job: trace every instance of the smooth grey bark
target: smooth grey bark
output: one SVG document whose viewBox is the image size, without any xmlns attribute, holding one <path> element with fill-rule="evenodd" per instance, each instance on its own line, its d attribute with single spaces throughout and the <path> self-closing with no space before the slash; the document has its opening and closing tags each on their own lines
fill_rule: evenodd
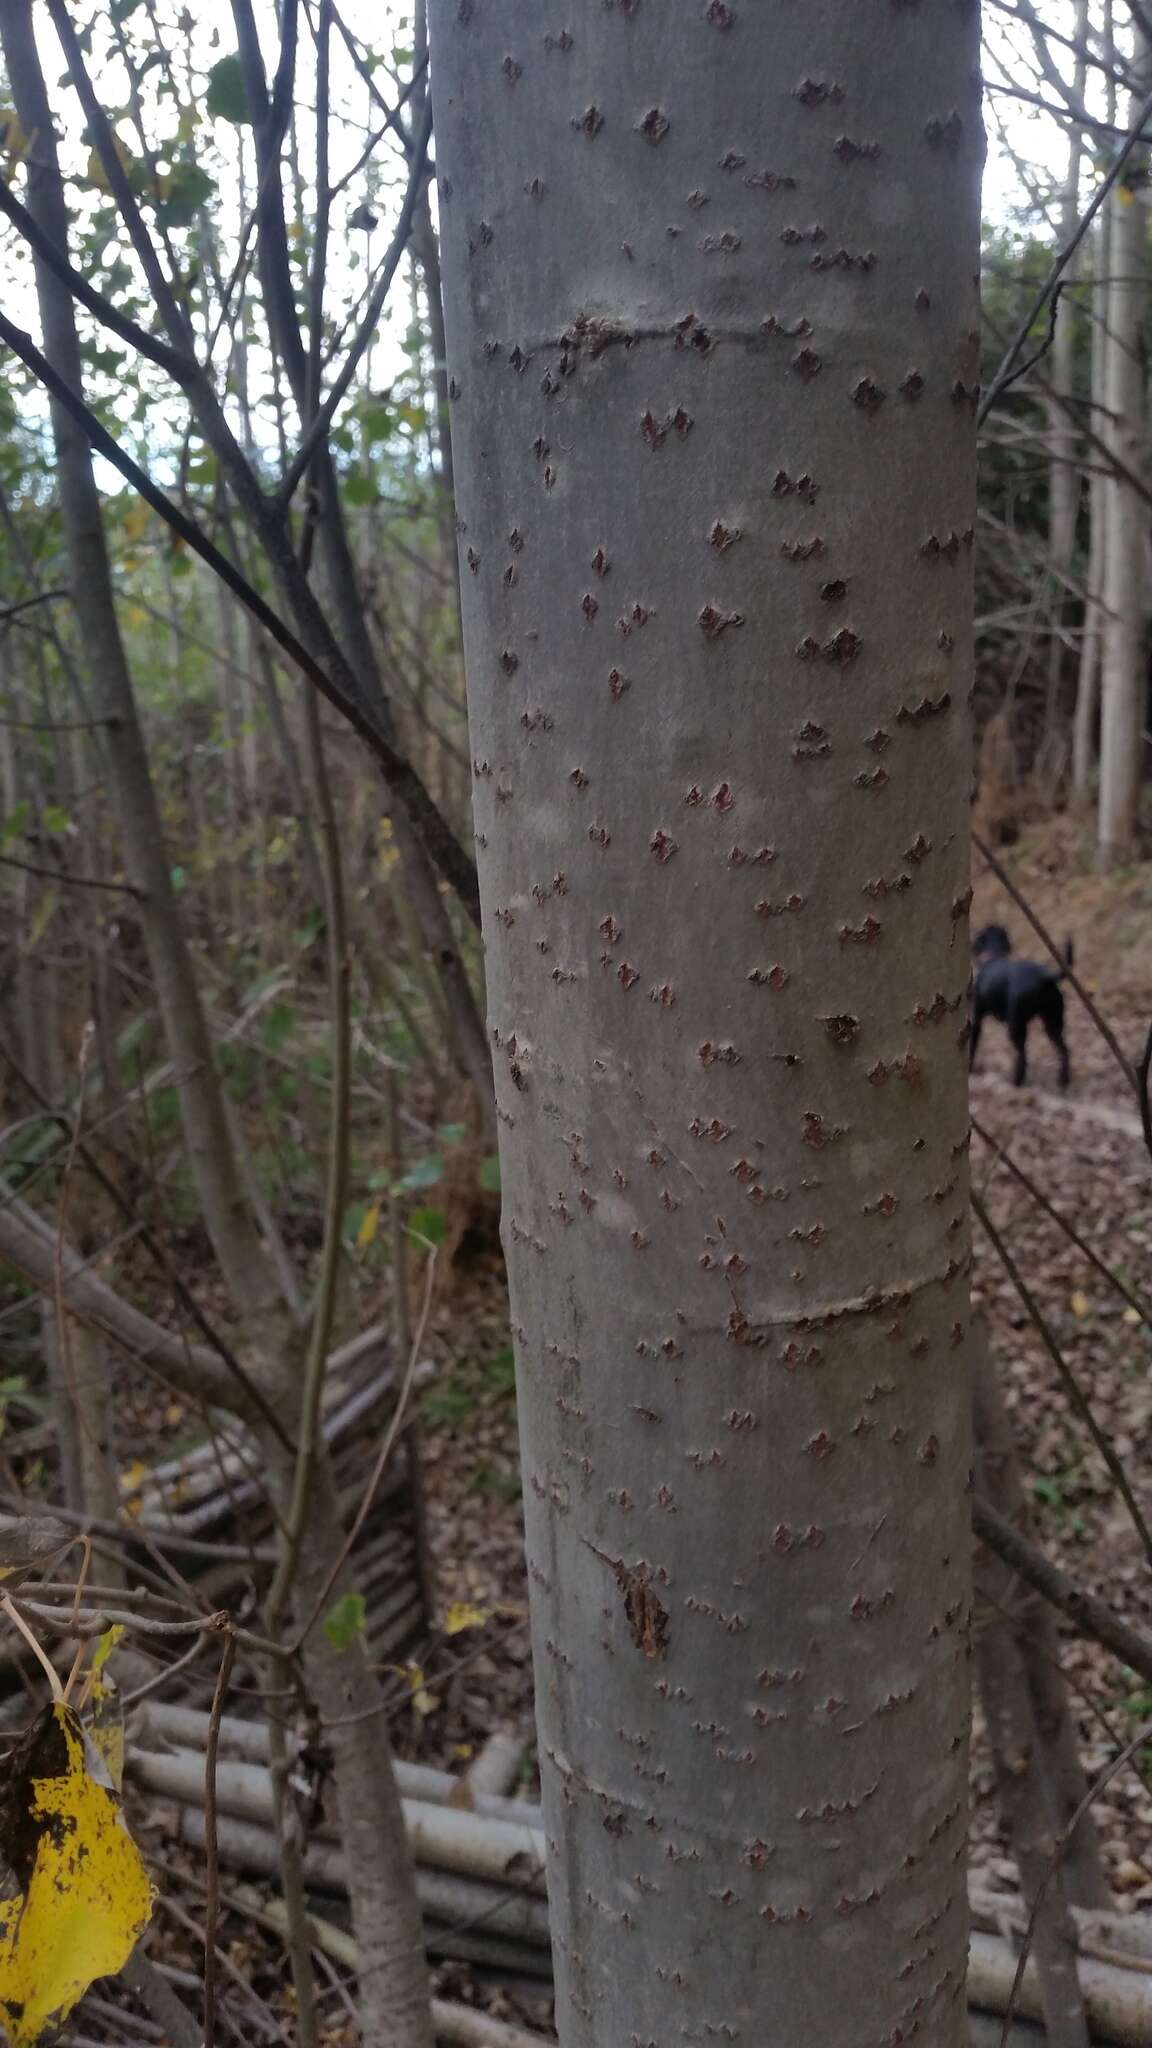
<svg viewBox="0 0 1152 2048">
<path fill-rule="evenodd" d="M 785 7 L 626 0 L 541 23 L 511 0 L 431 0 L 432 71 L 475 788 L 525 1479 L 525 1503 L 561 2041 L 569 2048 L 711 2039 L 842 2048 L 914 2038 L 953 2048 L 966 2039 L 964 1882 L 969 1600 L 965 1024 L 971 571 L 980 125 L 975 9 L 961 4 L 863 10 L 852 0 Z"/>
<path fill-rule="evenodd" d="M 1043 746 L 1052 762 L 1052 749 L 1059 749 L 1061 781 L 1067 757 L 1066 743 L 1058 728 L 1066 627 L 1069 611 L 1068 577 L 1074 561 L 1082 483 L 1076 418 L 1068 407 L 1075 394 L 1075 371 L 1080 312 L 1079 295 L 1072 289 L 1065 291 L 1058 309 L 1051 359 L 1051 395 L 1047 402 L 1049 466 L 1048 544 L 1052 575 L 1052 632 L 1049 653 L 1049 681 Z M 1070 244 L 1079 220 L 1084 133 L 1078 124 L 1068 126 L 1068 153 L 1064 186 L 1057 226 L 1057 247 L 1062 250 Z M 1088 0 L 1076 0 L 1075 35 L 1077 46 L 1072 88 L 1076 105 L 1083 105 L 1088 63 Z M 1067 283 L 1074 288 L 1082 264 L 1075 259 Z"/>
<path fill-rule="evenodd" d="M 1089 478 L 1090 552 L 1073 731 L 1072 762 L 1072 791 L 1075 804 L 1083 811 L 1089 805 L 1096 759 L 1097 722 L 1100 698 L 1100 673 L 1105 614 L 1106 524 L 1110 493 L 1109 480 L 1097 457 Z M 1101 212 L 1093 238 L 1093 277 L 1091 301 L 1091 387 L 1093 432 L 1107 436 L 1108 323 L 1111 262 L 1110 232 L 1111 208 Z M 1103 53 L 1110 58 L 1113 49 L 1111 0 L 1104 0 Z M 1111 125 L 1116 119 L 1116 83 L 1110 72 L 1106 84 L 1105 116 Z"/>
<path fill-rule="evenodd" d="M 1104 617 L 1101 677 L 1097 856 L 1105 870 L 1131 858 L 1135 840 L 1144 751 L 1143 727 L 1147 688 L 1146 625 L 1146 512 L 1138 493 L 1125 475 L 1118 472 L 1108 479 L 1105 536 Z M 1142 478 L 1146 470 L 1144 372 L 1140 345 L 1147 284 L 1147 210 L 1120 187 L 1109 202 L 1110 220 L 1106 395 L 1108 444 L 1130 475 Z M 1128 106 L 1135 122 L 1148 89 L 1151 59 L 1139 27 L 1134 26 L 1135 47 L 1134 88 Z"/>
</svg>

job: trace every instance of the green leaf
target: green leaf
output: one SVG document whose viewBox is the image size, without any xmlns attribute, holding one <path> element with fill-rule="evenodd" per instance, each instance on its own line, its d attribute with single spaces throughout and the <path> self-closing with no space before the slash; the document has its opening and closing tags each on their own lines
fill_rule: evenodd
<svg viewBox="0 0 1152 2048">
<path fill-rule="evenodd" d="M 382 404 L 370 404 L 365 406 L 360 415 L 360 422 L 365 442 L 369 444 L 377 444 L 387 441 L 391 436 L 396 426 L 396 416 L 389 406 Z"/>
<path fill-rule="evenodd" d="M 427 1188 L 434 1185 L 442 1178 L 444 1169 L 442 1158 L 436 1154 L 431 1154 L 414 1163 L 396 1183 L 397 1192 L 407 1192 Z"/>
<path fill-rule="evenodd" d="M 430 1245 L 437 1246 L 444 1242 L 447 1234 L 447 1224 L 443 1211 L 433 1206 L 421 1206 L 410 1211 L 407 1220 L 407 1226 L 412 1236 Z"/>
<path fill-rule="evenodd" d="M 501 1180 L 499 1160 L 496 1155 L 488 1155 L 481 1163 L 479 1171 L 479 1180 L 481 1188 L 488 1192 L 499 1193 L 501 1188 Z"/>
<path fill-rule="evenodd" d="M 190 225 L 198 212 L 216 189 L 214 180 L 197 163 L 181 162 L 160 182 L 157 212 L 162 222 L 169 227 L 181 227 Z"/>
<path fill-rule="evenodd" d="M 232 54 L 219 60 L 209 71 L 206 103 L 209 116 L 238 124 L 251 124 L 251 118 L 239 54 Z"/>
<path fill-rule="evenodd" d="M 30 808 L 27 800 L 20 800 L 0 825 L 0 843 L 6 844 L 24 835 L 29 822 Z"/>
<path fill-rule="evenodd" d="M 467 1127 L 462 1123 L 445 1123 L 437 1127 L 437 1136 L 441 1143 L 448 1147 L 457 1146 L 467 1135 Z"/>
<path fill-rule="evenodd" d="M 265 1018 L 262 1033 L 265 1045 L 272 1051 L 277 1051 L 294 1027 L 297 1020 L 298 1013 L 295 1007 L 287 1003 L 279 1002 L 272 1005 Z"/>
<path fill-rule="evenodd" d="M 366 1615 L 366 1604 L 363 1596 L 350 1591 L 334 1603 L 325 1616 L 324 1623 L 325 1636 L 337 1654 L 342 1654 L 350 1648 L 363 1633 Z"/>
<path fill-rule="evenodd" d="M 346 478 L 344 486 L 344 497 L 350 506 L 366 506 L 375 503 L 378 494 L 376 483 L 372 478 L 362 473 L 352 473 Z"/>
<path fill-rule="evenodd" d="M 70 815 L 64 810 L 58 806 L 49 805 L 45 807 L 42 816 L 42 822 L 45 830 L 56 835 L 61 835 L 67 832 L 71 823 Z"/>
</svg>

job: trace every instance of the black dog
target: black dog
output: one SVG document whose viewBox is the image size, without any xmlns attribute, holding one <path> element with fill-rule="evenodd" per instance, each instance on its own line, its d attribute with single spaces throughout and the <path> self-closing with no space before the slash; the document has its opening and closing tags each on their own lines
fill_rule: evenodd
<svg viewBox="0 0 1152 2048">
<path fill-rule="evenodd" d="M 1070 1082 L 1070 1060 L 1064 1037 L 1064 999 L 1059 983 L 1063 976 L 1033 962 L 1011 958 L 1011 941 L 1006 930 L 997 924 L 983 927 L 971 947 L 977 966 L 973 995 L 973 1015 L 970 1048 L 970 1067 L 975 1061 L 983 1021 L 986 1015 L 1006 1024 L 1016 1055 L 1013 1077 L 1014 1086 L 1022 1086 L 1027 1075 L 1026 1042 L 1029 1024 L 1038 1017 L 1059 1058 L 1059 1085 L 1064 1089 Z M 1064 952 L 1068 968 L 1072 965 L 1072 946 L 1070 940 Z"/>
</svg>

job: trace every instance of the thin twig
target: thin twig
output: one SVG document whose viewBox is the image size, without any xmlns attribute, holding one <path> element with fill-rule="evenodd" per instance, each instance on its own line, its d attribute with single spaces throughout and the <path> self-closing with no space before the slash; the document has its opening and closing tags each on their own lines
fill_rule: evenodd
<svg viewBox="0 0 1152 2048">
<path fill-rule="evenodd" d="M 409 238 L 414 213 L 427 173 L 427 150 L 431 135 L 431 106 L 429 102 L 416 143 L 408 185 L 398 222 L 378 280 L 370 295 L 359 330 L 348 349 L 343 364 L 325 400 L 308 427 L 278 489 L 282 503 L 289 503 L 318 448 L 325 442 L 335 416 L 364 353 L 376 331 L 391 284 Z"/>
<path fill-rule="evenodd" d="M 1152 1638 L 1122 1620 L 1108 1603 L 1088 1591 L 1046 1556 L 1043 1550 L 978 1494 L 973 1497 L 973 1530 L 981 1542 L 1072 1622 L 1078 1633 L 1098 1642 L 1129 1668 L 1152 1683 Z"/>
<path fill-rule="evenodd" d="M 229 1633 L 225 1640 L 211 1708 L 206 1740 L 205 1781 L 205 1864 L 206 1888 L 204 1943 L 204 2048 L 215 2048 L 217 2013 L 217 1968 L 216 1941 L 219 1913 L 219 1850 L 217 1820 L 216 1775 L 221 1722 L 236 1648 L 236 1638 Z"/>
<path fill-rule="evenodd" d="M 991 381 L 977 415 L 977 427 L 981 426 L 1006 389 L 1023 373 L 1018 358 L 1035 321 L 1043 311 L 1107 197 L 1120 178 L 1131 154 L 1143 137 L 1144 126 L 1152 111 L 1151 91 L 1144 99 L 1126 138 L 1069 240 L 1058 253 L 1037 295 L 1020 324 L 995 375 Z"/>
<path fill-rule="evenodd" d="M 1034 1898 L 1003 2020 L 1000 2048 L 1009 2048 L 1012 2025 L 1019 1993 L 1030 1951 L 1038 1915 L 1049 1888 L 1062 1862 L 1079 1822 L 1116 1776 L 1152 1735 L 1152 1720 L 1144 1723 L 1135 1735 L 1089 1789 L 1070 1818 L 1059 1838 L 1048 1870 Z"/>
<path fill-rule="evenodd" d="M 242 1647 L 267 1655 L 282 1657 L 292 1654 L 264 1637 L 236 1626 L 229 1611 L 225 1609 L 181 1620 L 165 1621 L 130 1610 L 101 1605 L 99 1611 L 85 1610 L 74 1616 L 69 1610 L 22 1598 L 21 1606 L 26 1614 L 61 1636 L 95 1637 L 105 1634 L 111 1627 L 122 1626 L 127 1632 L 153 1638 L 178 1638 L 190 1635 L 230 1635 Z"/>
<path fill-rule="evenodd" d="M 1128 1510 L 1148 1560 L 1152 1564 L 1152 1536 L 1119 1456 L 1107 1434 L 1096 1420 L 1088 1401 L 1056 1342 L 1051 1330 L 1003 1237 L 993 1222 L 980 1195 L 973 1189 L 970 1194 L 972 1207 L 1006 1270 L 1034 1327 L 1055 1367 L 1073 1408 L 1084 1424 L 1105 1463 Z"/>
<path fill-rule="evenodd" d="M 994 1136 L 982 1126 L 976 1117 L 971 1116 L 973 1130 L 1039 1206 L 1058 1226 L 1089 1262 L 1137 1313 L 1152 1330 L 1152 1308 L 1101 1258 L 1068 1220 L 1049 1200 L 1040 1188 Z M 1150 1032 L 1148 1050 L 1152 1055 L 1152 1032 Z"/>
<path fill-rule="evenodd" d="M 70 873 L 26 861 L 14 856 L 6 854 L 0 856 L 0 864 L 52 881 L 68 886 L 78 886 L 121 894 L 126 894 L 139 901 L 143 900 L 144 892 L 130 884 Z"/>
<path fill-rule="evenodd" d="M 7 1594 L 0 1594 L 0 1608 L 25 1641 L 44 1671 L 48 1681 L 54 1702 L 60 1702 L 63 1698 L 63 1690 L 57 1672 L 39 1643 L 34 1633 Z"/>
<path fill-rule="evenodd" d="M 340 1552 L 333 1564 L 310 1614 L 291 1648 L 292 1656 L 298 1654 L 326 1606 L 330 1593 L 352 1550 L 369 1513 L 396 1442 L 405 1424 L 406 1411 L 415 1379 L 417 1361 L 423 1342 L 431 1307 L 437 1247 L 430 1246 L 421 1310 L 397 1403 L 355 1516 Z"/>
<path fill-rule="evenodd" d="M 170 1663 L 163 1664 L 153 1677 L 125 1694 L 122 1703 L 125 1710 L 141 1703 L 155 1692 L 170 1685 L 172 1678 L 193 1664 L 202 1653 L 203 1644 L 196 1640 L 181 1656 Z"/>
<path fill-rule="evenodd" d="M 66 598 L 70 593 L 62 588 L 46 591 L 42 591 L 20 600 L 16 600 L 0 609 L 0 625 L 6 626 L 26 611 L 46 603 Z M 17 722 L 4 720 L 5 724 Z"/>
</svg>

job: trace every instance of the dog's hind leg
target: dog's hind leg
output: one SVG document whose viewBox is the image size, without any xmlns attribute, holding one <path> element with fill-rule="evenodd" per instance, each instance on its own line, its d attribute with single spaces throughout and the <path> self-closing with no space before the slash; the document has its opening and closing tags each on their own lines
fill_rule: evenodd
<svg viewBox="0 0 1152 2048">
<path fill-rule="evenodd" d="M 1009 1035 L 1016 1054 L 1013 1072 L 1013 1085 L 1020 1088 L 1026 1080 L 1027 1064 L 1026 1047 L 1028 1020 L 1014 1013 L 1009 1020 Z"/>
<path fill-rule="evenodd" d="M 1042 1021 L 1048 1038 L 1057 1052 L 1059 1064 L 1058 1078 L 1060 1089 L 1066 1089 L 1070 1084 L 1070 1059 L 1063 1033 L 1063 1019 L 1062 1015 L 1049 1017 L 1045 1015 Z"/>
</svg>

